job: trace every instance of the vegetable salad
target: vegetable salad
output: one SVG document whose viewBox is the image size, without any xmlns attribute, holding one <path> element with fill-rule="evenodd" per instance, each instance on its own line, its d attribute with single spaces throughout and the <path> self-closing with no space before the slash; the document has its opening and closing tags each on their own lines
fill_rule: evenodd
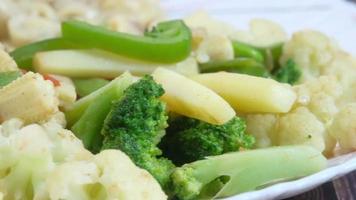
<svg viewBox="0 0 356 200">
<path fill-rule="evenodd" d="M 61 27 L 57 30 L 48 27 L 46 32 L 18 43 L 14 41 L 13 25 L 18 18 L 7 13 L 7 33 L 0 36 L 5 46 L 0 53 L 0 199 L 9 200 L 31 199 L 42 200 L 74 199 L 78 200 L 113 199 L 179 199 L 183 200 L 223 198 L 258 189 L 279 181 L 285 181 L 310 175 L 324 169 L 327 164 L 327 158 L 356 150 L 356 59 L 342 50 L 327 35 L 311 30 L 302 30 L 289 37 L 278 24 L 262 19 L 252 20 L 248 31 L 238 30 L 201 12 L 183 19 L 166 20 L 154 15 L 140 14 L 134 19 L 138 29 L 114 29 L 104 21 L 117 14 L 131 16 L 131 10 L 124 11 L 114 6 L 113 1 L 77 1 L 91 8 L 96 8 L 101 17 L 96 20 L 83 17 L 88 15 L 69 15 L 65 17 L 59 14 L 51 22 Z M 60 1 L 38 1 L 35 5 L 57 12 Z M 155 5 L 142 9 L 138 4 L 131 9 L 155 10 Z M 131 8 L 128 1 L 116 1 Z M 31 8 L 35 12 L 31 16 L 44 17 Z M 14 6 L 15 2 L 3 1 L 8 5 Z"/>
</svg>

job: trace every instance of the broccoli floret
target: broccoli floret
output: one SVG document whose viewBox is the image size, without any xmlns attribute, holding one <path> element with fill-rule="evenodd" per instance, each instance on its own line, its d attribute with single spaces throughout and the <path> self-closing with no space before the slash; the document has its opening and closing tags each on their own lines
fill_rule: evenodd
<svg viewBox="0 0 356 200">
<path fill-rule="evenodd" d="M 302 73 L 301 70 L 292 59 L 289 59 L 286 63 L 286 64 L 280 67 L 274 74 L 274 79 L 280 82 L 285 83 L 293 84 L 297 82 L 301 76 Z"/>
<path fill-rule="evenodd" d="M 171 176 L 175 195 L 181 200 L 202 199 L 212 199 L 226 197 L 240 193 L 253 190 L 277 181 L 293 179 L 309 175 L 321 170 L 326 167 L 327 161 L 319 151 L 309 146 L 285 146 L 281 147 L 277 147 L 229 153 L 217 156 L 207 157 L 206 159 L 183 165 L 175 170 Z"/>
<path fill-rule="evenodd" d="M 180 165 L 205 158 L 206 156 L 219 155 L 228 152 L 237 151 L 241 148 L 251 148 L 254 143 L 254 138 L 250 135 L 245 134 L 246 124 L 241 118 L 235 117 L 223 125 L 214 125 L 198 120 L 186 117 L 178 117 L 170 119 L 169 126 L 167 130 L 168 134 L 163 139 L 160 145 L 163 150 L 165 157 L 171 159 L 175 164 Z"/>
<path fill-rule="evenodd" d="M 160 157 L 162 152 L 157 146 L 164 134 L 167 126 L 167 115 L 164 103 L 159 100 L 159 97 L 163 95 L 164 91 L 162 87 L 153 80 L 151 76 L 145 76 L 137 82 L 133 84 L 125 90 L 122 98 L 114 102 L 111 110 L 105 120 L 102 131 L 104 137 L 102 149 L 119 149 L 127 154 L 133 161 L 136 165 L 150 172 L 164 188 L 168 187 L 169 177 L 175 166 L 167 159 Z"/>
</svg>

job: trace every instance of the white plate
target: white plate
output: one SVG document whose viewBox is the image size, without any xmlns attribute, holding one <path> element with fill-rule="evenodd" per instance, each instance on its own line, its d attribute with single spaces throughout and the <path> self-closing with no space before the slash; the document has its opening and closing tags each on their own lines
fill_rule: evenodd
<svg viewBox="0 0 356 200">
<path fill-rule="evenodd" d="M 171 18 L 176 18 L 183 17 L 197 10 L 205 10 L 212 15 L 240 28 L 246 28 L 249 20 L 253 18 L 265 18 L 279 22 L 289 34 L 301 29 L 310 28 L 322 31 L 330 36 L 335 38 L 340 44 L 346 50 L 356 55 L 356 45 L 352 42 L 356 34 L 356 7 L 350 3 L 345 1 L 325 0 L 297 0 L 276 0 L 272 1 L 258 0 L 241 1 L 225 0 L 162 0 L 163 7 Z M 276 184 L 257 191 L 247 192 L 223 200 L 267 200 L 288 198 L 305 192 L 333 179 L 344 175 L 356 169 L 356 152 L 334 158 L 328 161 L 328 168 L 315 174 L 294 181 L 290 181 Z"/>
</svg>

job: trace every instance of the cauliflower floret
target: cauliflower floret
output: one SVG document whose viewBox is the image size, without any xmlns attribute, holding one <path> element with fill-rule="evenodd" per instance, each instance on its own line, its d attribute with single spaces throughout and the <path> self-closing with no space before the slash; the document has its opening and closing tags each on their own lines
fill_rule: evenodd
<svg viewBox="0 0 356 200">
<path fill-rule="evenodd" d="M 234 53 L 232 44 L 228 37 L 223 35 L 207 35 L 202 41 L 198 47 L 195 53 L 196 53 L 196 57 L 198 61 L 198 62 L 202 63 L 203 62 L 207 62 L 211 60 L 226 60 L 233 59 L 234 57 Z"/>
<path fill-rule="evenodd" d="M 302 82 L 306 80 L 312 79 L 321 75 L 324 69 L 332 60 L 334 55 L 339 49 L 336 44 L 323 34 L 317 31 L 307 30 L 294 33 L 291 39 L 285 45 L 283 49 L 283 53 L 281 59 L 281 63 L 285 63 L 288 59 L 292 58 L 296 63 L 303 71 L 301 79 Z"/>
<path fill-rule="evenodd" d="M 265 47 L 269 46 L 286 41 L 287 39 L 287 35 L 283 29 L 280 25 L 268 20 L 262 19 L 254 19 L 250 21 L 250 22 L 248 31 L 238 31 L 236 32 L 232 35 L 229 37 L 231 38 L 238 41 L 250 44 L 260 47 Z"/>
<path fill-rule="evenodd" d="M 70 106 L 76 101 L 77 97 L 77 96 L 75 88 L 73 81 L 69 78 L 65 76 L 55 75 L 49 75 L 59 81 L 60 83 L 59 85 L 55 87 L 56 92 L 58 96 L 59 102 L 59 106 L 60 106 L 65 108 Z"/>
<path fill-rule="evenodd" d="M 211 60 L 228 60 L 234 58 L 234 54 L 233 47 L 230 40 L 228 36 L 235 32 L 234 28 L 229 25 L 214 19 L 204 12 L 198 12 L 193 15 L 188 17 L 184 20 L 187 25 L 192 29 L 193 48 L 197 61 L 201 63 L 203 62 L 207 62 Z"/>
<path fill-rule="evenodd" d="M 341 148 L 345 151 L 349 151 L 354 150 L 356 149 L 356 103 L 350 103 L 343 107 L 340 111 L 335 117 L 331 126 L 328 131 L 331 135 L 337 139 L 339 143 Z"/>
<path fill-rule="evenodd" d="M 301 144 L 305 144 L 310 145 L 321 151 L 325 150 L 325 145 L 324 141 L 323 136 L 325 129 L 323 125 L 307 108 L 303 107 L 299 107 L 293 111 L 281 117 L 276 126 L 276 132 L 273 134 L 278 134 L 277 138 L 276 145 L 286 145 Z"/>
<path fill-rule="evenodd" d="M 271 138 L 274 127 L 277 120 L 277 116 L 272 114 L 251 114 L 246 116 L 246 123 L 247 127 L 246 132 L 253 135 L 254 136 L 256 140 L 256 144 L 255 144 L 257 148 L 263 148 L 267 147 L 272 146 L 272 142 L 273 138 Z"/>
<path fill-rule="evenodd" d="M 0 192 L 3 196 L 3 200 L 50 199 L 58 200 L 61 199 L 76 199 L 80 200 L 103 199 L 166 199 L 166 196 L 155 179 L 146 171 L 135 166 L 128 157 L 118 150 L 105 151 L 95 156 L 85 149 L 81 141 L 74 136 L 72 132 L 64 129 L 63 114 L 58 113 L 52 117 L 50 121 L 39 124 L 31 124 L 23 127 L 23 122 L 17 119 L 12 119 L 3 123 L 0 127 Z M 143 184 L 145 187 L 137 187 L 137 183 Z"/>
<path fill-rule="evenodd" d="M 99 171 L 97 167 L 93 162 L 85 161 L 72 161 L 59 165 L 49 174 L 46 182 L 48 189 L 49 194 L 51 200 L 70 199 L 74 199 L 87 200 L 91 199 L 90 194 L 86 190 L 86 186 L 95 183 L 99 175 Z M 105 199 L 104 197 L 100 199 Z"/>
<path fill-rule="evenodd" d="M 337 105 L 337 101 L 340 97 L 342 95 L 343 89 L 335 77 L 331 76 L 322 76 L 317 79 L 312 80 L 308 81 L 303 84 L 295 86 L 294 88 L 298 96 L 297 100 L 297 104 L 304 106 L 307 106 L 312 113 L 317 116 L 317 118 L 325 124 L 328 125 L 334 116 L 338 111 Z"/>
<path fill-rule="evenodd" d="M 130 200 L 143 199 L 156 199 L 154 200 L 166 199 L 166 195 L 164 193 L 160 188 L 160 186 L 147 171 L 136 167 L 129 158 L 128 156 L 121 152 L 116 150 L 106 150 L 95 156 L 94 161 L 98 167 L 101 172 L 101 176 L 99 178 L 99 183 L 106 188 L 107 198 L 105 198 L 109 200 L 122 199 Z"/>
</svg>

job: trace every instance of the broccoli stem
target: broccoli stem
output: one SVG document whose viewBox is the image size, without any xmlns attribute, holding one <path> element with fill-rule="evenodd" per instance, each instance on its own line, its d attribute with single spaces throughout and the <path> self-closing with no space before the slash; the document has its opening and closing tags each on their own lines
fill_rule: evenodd
<svg viewBox="0 0 356 200">
<path fill-rule="evenodd" d="M 201 72 L 204 73 L 223 71 L 233 72 L 238 73 L 246 74 L 255 76 L 259 76 L 264 77 L 268 76 L 268 72 L 264 66 L 259 62 L 251 58 L 236 58 L 232 60 L 220 61 L 212 61 L 205 63 L 200 64 L 199 67 Z"/>
<path fill-rule="evenodd" d="M 135 78 L 128 73 L 125 73 L 113 80 L 105 86 L 99 89 L 85 97 L 81 99 L 76 102 L 70 107 L 65 110 L 66 119 L 67 121 L 68 127 L 70 127 L 83 115 L 85 111 L 96 99 L 98 97 L 106 93 L 111 93 L 116 94 L 121 93 L 130 85 L 135 81 Z"/>
<path fill-rule="evenodd" d="M 281 146 L 255 150 L 230 153 L 217 156 L 209 157 L 207 159 L 198 161 L 188 164 L 176 169 L 171 176 L 175 192 L 178 198 L 183 200 L 196 199 L 207 199 L 231 196 L 240 193 L 253 190 L 281 180 L 288 180 L 306 176 L 321 170 L 327 166 L 326 158 L 320 152 L 309 146 Z M 215 191 L 212 195 L 211 191 Z"/>
<path fill-rule="evenodd" d="M 112 102 L 117 99 L 122 95 L 122 92 L 118 91 L 112 92 L 104 93 L 96 98 L 92 104 L 86 109 L 84 113 L 79 120 L 75 123 L 71 129 L 76 136 L 81 139 L 85 147 L 91 151 L 91 152 L 96 153 L 100 151 L 102 143 L 102 139 L 103 137 L 100 133 L 105 119 L 110 110 Z"/>
<path fill-rule="evenodd" d="M 104 86 L 111 82 L 105 79 L 98 78 L 94 78 L 84 79 L 78 78 L 73 80 L 76 90 L 77 94 L 81 97 L 82 97 L 86 96 Z"/>
</svg>

